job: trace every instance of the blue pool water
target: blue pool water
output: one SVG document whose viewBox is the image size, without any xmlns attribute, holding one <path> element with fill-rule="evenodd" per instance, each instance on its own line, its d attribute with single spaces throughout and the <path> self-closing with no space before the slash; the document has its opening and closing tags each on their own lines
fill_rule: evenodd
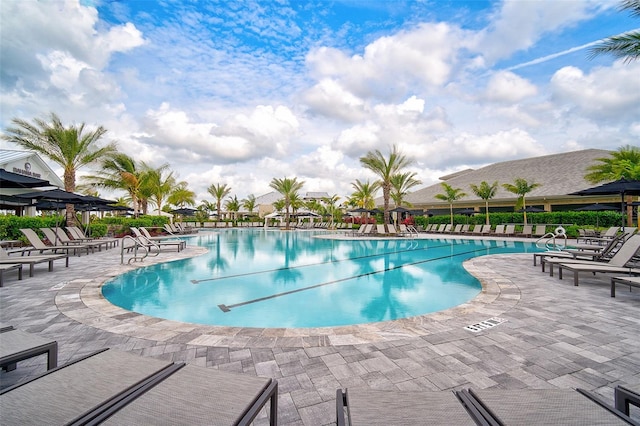
<svg viewBox="0 0 640 426">
<path fill-rule="evenodd" d="M 249 327 L 318 327 L 347 325 L 399 319 L 443 310 L 463 303 L 475 297 L 481 290 L 481 284 L 462 267 L 463 260 L 486 254 L 539 251 L 533 243 L 447 239 L 425 240 L 401 239 L 392 240 L 374 239 L 341 240 L 313 238 L 314 232 L 231 229 L 211 232 L 201 232 L 199 236 L 190 238 L 188 243 L 207 247 L 210 251 L 206 255 L 142 268 L 124 274 L 106 283 L 102 288 L 103 294 L 110 302 L 125 309 L 154 317 L 201 324 Z"/>
</svg>

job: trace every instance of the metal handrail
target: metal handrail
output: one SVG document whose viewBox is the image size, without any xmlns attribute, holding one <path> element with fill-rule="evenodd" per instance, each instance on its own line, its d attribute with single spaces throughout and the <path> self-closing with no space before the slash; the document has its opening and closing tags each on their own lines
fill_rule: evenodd
<svg viewBox="0 0 640 426">
<path fill-rule="evenodd" d="M 561 250 L 567 248 L 567 237 L 565 229 L 561 225 L 553 232 L 549 232 L 544 235 L 537 240 L 535 244 L 539 248 L 543 248 L 548 251 L 552 251 Z M 563 240 L 561 245 L 556 242 L 556 240 L 562 238 Z"/>
<path fill-rule="evenodd" d="M 123 236 L 120 246 L 121 248 L 121 264 L 124 264 L 124 254 L 125 250 L 133 249 L 134 253 L 132 257 L 128 259 L 127 264 L 130 264 L 131 261 L 143 261 L 149 254 L 149 248 L 143 244 L 136 238 L 129 236 Z M 134 245 L 128 246 L 124 243 L 129 240 L 133 241 Z M 138 250 L 139 248 L 144 250 L 144 255 L 140 256 L 138 254 Z"/>
</svg>

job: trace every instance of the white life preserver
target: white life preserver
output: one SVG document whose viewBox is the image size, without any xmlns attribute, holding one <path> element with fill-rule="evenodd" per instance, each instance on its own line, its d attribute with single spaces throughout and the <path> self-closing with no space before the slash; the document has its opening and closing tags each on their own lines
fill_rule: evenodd
<svg viewBox="0 0 640 426">
<path fill-rule="evenodd" d="M 562 226 L 558 226 L 554 231 L 556 236 L 560 236 L 565 235 L 566 231 Z"/>
</svg>

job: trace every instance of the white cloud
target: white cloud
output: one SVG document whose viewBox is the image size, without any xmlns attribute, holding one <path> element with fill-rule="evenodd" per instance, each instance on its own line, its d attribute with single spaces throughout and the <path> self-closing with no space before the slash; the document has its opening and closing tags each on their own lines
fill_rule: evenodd
<svg viewBox="0 0 640 426">
<path fill-rule="evenodd" d="M 592 0 L 580 1 L 561 1 L 507 0 L 500 3 L 499 9 L 495 12 L 493 22 L 486 30 L 482 31 L 478 44 L 478 48 L 490 64 L 500 59 L 509 57 L 513 52 L 530 48 L 538 42 L 544 34 L 568 27 L 595 14 L 599 10 L 610 6 Z"/>
<path fill-rule="evenodd" d="M 511 72 L 503 71 L 493 74 L 488 83 L 485 92 L 485 98 L 491 101 L 505 103 L 512 103 L 522 101 L 529 97 L 536 95 L 538 91 L 535 85 L 523 78 Z"/>
<path fill-rule="evenodd" d="M 171 147 L 176 150 L 187 149 L 205 161 L 215 161 L 221 163 L 242 162 L 271 155 L 284 155 L 287 151 L 290 140 L 298 132 L 298 121 L 291 111 L 283 106 L 276 107 L 259 105 L 248 115 L 238 113 L 219 125 L 211 122 L 194 122 L 185 111 L 174 109 L 167 103 L 163 103 L 158 110 L 148 110 L 145 131 L 151 135 L 146 142 Z"/>
<path fill-rule="evenodd" d="M 613 118 L 617 121 L 624 117 L 637 118 L 640 110 L 640 63 L 636 62 L 628 64 L 618 61 L 611 67 L 602 67 L 596 68 L 589 73 L 584 73 L 581 69 L 571 66 L 563 67 L 554 74 L 551 80 L 552 95 L 559 103 L 576 107 L 583 113 L 595 119 L 608 118 Z"/>
</svg>

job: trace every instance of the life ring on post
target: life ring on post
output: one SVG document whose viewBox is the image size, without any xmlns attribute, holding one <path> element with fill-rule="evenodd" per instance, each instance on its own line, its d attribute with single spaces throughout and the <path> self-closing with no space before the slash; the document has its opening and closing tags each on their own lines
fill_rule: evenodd
<svg viewBox="0 0 640 426">
<path fill-rule="evenodd" d="M 566 230 L 562 226 L 558 226 L 555 230 L 554 232 L 556 236 L 562 236 L 566 234 Z"/>
</svg>

